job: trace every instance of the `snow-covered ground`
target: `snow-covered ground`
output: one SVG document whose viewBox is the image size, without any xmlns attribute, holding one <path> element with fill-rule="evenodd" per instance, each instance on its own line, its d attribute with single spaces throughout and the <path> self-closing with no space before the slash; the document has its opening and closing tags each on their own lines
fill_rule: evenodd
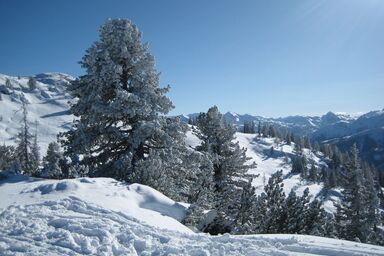
<svg viewBox="0 0 384 256">
<path fill-rule="evenodd" d="M 59 181 L 27 178 L 22 176 L 12 176 L 0 182 L 0 255 L 166 255 L 356 255 L 384 255 L 384 248 L 365 244 L 310 236 L 292 235 L 212 236 L 205 234 L 195 234 L 179 222 L 185 211 L 183 205 L 175 202 L 149 187 L 137 184 L 127 185 L 108 178 L 83 178 Z"/>
<path fill-rule="evenodd" d="M 5 208 L 11 205 L 27 205 L 33 203 L 42 203 L 48 201 L 65 199 L 85 201 L 89 203 L 100 205 L 105 209 L 122 212 L 130 216 L 141 220 L 150 225 L 160 228 L 165 228 L 182 232 L 192 233 L 191 231 L 183 225 L 179 223 L 185 216 L 185 206 L 174 201 L 148 186 L 137 184 L 128 185 L 109 178 L 84 178 L 61 180 L 49 180 L 26 177 L 21 175 L 11 177 L 4 181 L 0 181 L 0 208 Z"/>
<path fill-rule="evenodd" d="M 69 106 L 68 102 L 72 99 L 65 91 L 65 86 L 74 78 L 68 75 L 59 73 L 46 73 L 33 76 L 36 80 L 36 84 L 37 88 L 33 90 L 29 90 L 28 83 L 29 77 L 13 77 L 0 74 L 0 86 L 6 91 L 0 91 L 1 95 L 0 106 L 0 143 L 11 144 L 15 144 L 15 137 L 20 129 L 22 117 L 21 104 L 22 97 L 26 100 L 27 105 L 28 117 L 30 128 L 30 132 L 34 134 L 37 126 L 37 133 L 39 145 L 44 154 L 50 142 L 55 141 L 58 133 L 69 129 L 73 118 L 68 112 Z M 7 79 L 12 83 L 12 89 L 5 89 L 5 84 Z"/>
</svg>

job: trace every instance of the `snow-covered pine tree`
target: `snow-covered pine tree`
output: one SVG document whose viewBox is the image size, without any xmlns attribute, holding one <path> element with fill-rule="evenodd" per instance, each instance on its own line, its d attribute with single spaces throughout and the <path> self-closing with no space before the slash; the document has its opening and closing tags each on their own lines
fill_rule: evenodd
<svg viewBox="0 0 384 256">
<path fill-rule="evenodd" d="M 147 45 L 142 43 L 141 33 L 136 26 L 126 19 L 109 19 L 100 29 L 100 40 L 94 43 L 87 51 L 81 62 L 82 66 L 86 70 L 86 74 L 82 76 L 70 85 L 68 89 L 72 96 L 78 100 L 71 107 L 71 111 L 77 118 L 72 130 L 64 133 L 61 141 L 64 146 L 66 155 L 83 155 L 81 163 L 89 167 L 91 176 L 110 176 L 120 179 L 127 180 L 137 166 L 158 148 L 164 149 L 173 139 L 171 135 L 161 132 L 162 126 L 167 121 L 161 115 L 169 112 L 173 106 L 170 100 L 165 95 L 169 88 L 159 88 L 159 74 L 155 68 L 154 57 L 149 53 Z M 120 165 L 120 169 L 115 168 Z"/>
<path fill-rule="evenodd" d="M 261 127 L 261 123 L 259 120 L 257 129 L 258 137 L 261 137 L 262 128 Z"/>
<path fill-rule="evenodd" d="M 246 133 L 252 134 L 256 133 L 255 123 L 252 121 L 245 121 L 243 125 L 243 132 Z"/>
<path fill-rule="evenodd" d="M 309 168 L 308 173 L 308 177 L 306 178 L 310 181 L 315 182 L 317 182 L 318 178 L 318 172 L 319 172 L 317 167 L 315 165 L 313 161 L 311 164 L 310 170 Z"/>
<path fill-rule="evenodd" d="M 196 149 L 199 151 L 209 153 L 213 164 L 213 178 L 215 194 L 215 208 L 217 215 L 213 222 L 209 225 L 205 231 L 214 234 L 230 232 L 233 229 L 240 204 L 242 189 L 253 176 L 246 173 L 250 168 L 254 168 L 256 164 L 249 164 L 245 163 L 250 159 L 246 155 L 246 149 L 240 148 L 239 144 L 234 142 L 236 130 L 235 127 L 227 124 L 216 106 L 209 109 L 207 113 L 201 113 L 196 120 L 197 129 L 194 129 L 194 134 L 201 140 L 201 144 Z"/>
<path fill-rule="evenodd" d="M 5 84 L 6 88 L 11 89 L 13 89 L 13 86 L 9 78 L 6 78 Z"/>
<path fill-rule="evenodd" d="M 309 190 L 307 187 L 304 191 L 302 196 L 297 196 L 292 189 L 290 193 L 285 202 L 285 212 L 287 216 L 286 221 L 286 232 L 290 234 L 305 234 L 316 235 L 320 236 L 324 234 L 324 228 L 325 220 L 326 216 L 324 211 L 321 207 L 321 202 L 315 199 L 311 203 L 310 200 Z"/>
<path fill-rule="evenodd" d="M 284 212 L 285 194 L 283 190 L 284 183 L 283 185 L 282 171 L 278 171 L 269 178 L 268 183 L 264 188 L 265 192 L 265 196 L 262 197 L 264 204 L 263 209 L 265 206 L 265 216 L 260 216 L 263 220 L 262 233 L 282 233 L 284 225 Z"/>
<path fill-rule="evenodd" d="M 35 78 L 34 77 L 30 77 L 28 81 L 28 86 L 31 91 L 35 90 L 37 87 L 37 82 Z"/>
<path fill-rule="evenodd" d="M 292 168 L 291 172 L 294 174 L 302 174 L 300 175 L 304 178 L 307 178 L 307 160 L 304 154 L 297 153 L 297 154 L 292 161 Z M 294 144 L 297 145 L 299 144 Z"/>
<path fill-rule="evenodd" d="M 285 138 L 285 140 L 287 145 L 291 145 L 292 141 L 292 137 L 293 137 L 291 133 L 289 132 L 287 132 Z"/>
<path fill-rule="evenodd" d="M 213 183 L 213 170 L 212 163 L 206 155 L 199 152 L 193 151 L 190 156 L 185 159 L 187 162 L 186 167 L 190 166 L 192 171 L 188 172 L 187 179 L 183 180 L 187 185 L 188 190 L 187 198 L 187 202 L 192 202 L 186 213 L 186 218 L 182 221 L 188 226 L 192 226 L 199 230 L 204 230 L 207 223 L 204 223 L 206 216 L 205 212 L 211 209 L 214 204 Z M 193 166 L 198 163 L 197 169 L 194 172 Z"/>
<path fill-rule="evenodd" d="M 331 226 L 333 221 L 329 218 L 328 218 L 327 214 L 323 208 L 322 207 L 322 202 L 316 199 L 315 199 L 307 205 L 306 209 L 303 215 L 304 223 L 301 233 L 306 234 L 320 236 L 325 236 L 327 232 L 327 227 Z"/>
<path fill-rule="evenodd" d="M 293 189 L 291 190 L 288 196 L 285 201 L 284 207 L 285 211 L 284 210 L 282 218 L 285 222 L 283 228 L 283 232 L 291 234 L 300 233 L 302 232 L 304 225 L 304 214 L 306 209 L 306 205 L 309 200 L 308 194 L 310 190 L 306 189 L 303 194 L 301 198 L 297 196 Z"/>
<path fill-rule="evenodd" d="M 32 140 L 33 136 L 30 132 L 28 121 L 28 114 L 26 101 L 22 99 L 22 109 L 21 109 L 23 117 L 22 118 L 22 122 L 19 133 L 17 135 L 17 139 L 18 143 L 16 149 L 15 155 L 18 160 L 21 169 L 24 174 L 28 175 L 32 175 L 36 170 L 34 170 L 34 164 L 32 163 L 33 157 L 31 152 Z"/>
<path fill-rule="evenodd" d="M 269 125 L 268 132 L 268 137 L 273 137 L 271 138 L 276 137 L 276 130 L 274 126 L 273 125 Z"/>
<path fill-rule="evenodd" d="M 268 224 L 268 223 L 265 219 L 267 212 L 266 197 L 267 197 L 265 193 L 260 194 L 262 195 L 257 196 L 254 208 L 253 209 L 252 216 L 249 218 L 253 221 L 251 229 L 255 234 L 261 233 L 265 233 L 265 228 Z"/>
<path fill-rule="evenodd" d="M 161 129 L 156 131 L 155 136 L 161 138 L 167 136 L 171 136 L 172 140 L 165 144 L 160 139 L 154 141 L 160 141 L 162 144 L 154 144 L 155 147 L 151 150 L 146 159 L 139 161 L 128 180 L 133 182 L 137 182 L 146 184 L 162 192 L 173 199 L 190 203 L 195 203 L 202 204 L 202 200 L 206 202 L 212 193 L 212 163 L 206 154 L 195 151 L 187 146 L 185 140 L 185 133 L 187 130 L 187 126 L 180 122 L 178 118 L 163 118 L 168 123 L 161 125 Z"/>
<path fill-rule="evenodd" d="M 355 241 L 367 242 L 367 239 L 374 230 L 376 223 L 376 210 L 371 209 L 377 209 L 377 197 L 372 196 L 372 191 L 369 191 L 370 187 L 364 176 L 364 172 L 358 155 L 356 144 L 352 145 L 350 160 L 345 165 L 346 172 L 345 183 L 342 193 L 343 196 L 340 204 L 337 205 L 336 222 L 336 227 L 339 238 Z"/>
<path fill-rule="evenodd" d="M 63 154 L 60 150 L 60 148 L 59 144 L 55 142 L 50 142 L 52 143 L 49 143 L 46 155 L 43 159 L 43 168 L 39 174 L 40 177 L 54 179 L 58 179 L 63 178 L 63 175 L 60 166 L 59 161 L 63 158 Z"/>
<path fill-rule="evenodd" d="M 247 184 L 243 187 L 240 204 L 240 207 L 236 217 L 236 224 L 235 233 L 238 234 L 252 234 L 254 231 L 254 222 L 255 224 L 254 213 L 255 209 L 254 209 L 256 202 L 257 198 L 255 194 L 255 188 L 252 184 L 252 180 L 249 180 Z"/>
<path fill-rule="evenodd" d="M 380 225 L 379 200 L 379 193 L 382 192 L 381 186 L 377 184 L 377 180 L 375 180 L 375 176 L 374 171 L 368 164 L 364 163 L 363 162 L 362 166 L 364 173 L 364 179 L 365 185 L 364 183 L 365 192 L 367 200 L 365 209 L 366 209 L 367 218 L 366 219 L 368 228 L 369 226 L 371 231 L 367 231 L 367 239 L 366 241 L 370 243 L 384 245 L 384 231 L 377 227 Z"/>
<path fill-rule="evenodd" d="M 35 123 L 35 132 L 33 136 L 33 142 L 31 146 L 31 164 L 34 171 L 35 172 L 37 172 L 40 164 L 40 148 L 38 144 L 37 127 L 37 120 Z"/>
<path fill-rule="evenodd" d="M 310 140 L 309 139 L 306 135 L 303 139 L 303 144 L 304 148 L 311 149 L 312 149 Z"/>
<path fill-rule="evenodd" d="M 9 169 L 12 165 L 15 160 L 15 148 L 14 146 L 0 145 L 0 171 L 3 171 Z"/>
</svg>

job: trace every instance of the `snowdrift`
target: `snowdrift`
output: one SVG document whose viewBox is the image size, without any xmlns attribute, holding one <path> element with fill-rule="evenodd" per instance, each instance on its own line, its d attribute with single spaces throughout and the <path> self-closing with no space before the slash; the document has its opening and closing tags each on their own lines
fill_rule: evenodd
<svg viewBox="0 0 384 256">
<path fill-rule="evenodd" d="M 179 222 L 184 217 L 185 207 L 181 204 L 173 201 L 150 187 L 138 184 L 129 185 L 107 178 L 82 178 L 70 180 L 47 180 L 30 178 L 21 175 L 9 177 L 0 181 L 0 255 L 166 255 L 356 255 L 384 255 L 384 248 L 376 246 L 331 239 L 308 236 L 294 235 L 211 236 L 206 234 L 195 234 Z"/>
<path fill-rule="evenodd" d="M 0 180 L 0 208 L 5 208 L 12 205 L 28 205 L 34 203 L 43 203 L 49 201 L 55 201 L 63 199 L 78 200 L 101 206 L 102 208 L 123 213 L 128 216 L 135 218 L 154 227 L 189 233 L 193 232 L 179 222 L 184 218 L 186 208 L 182 205 L 170 199 L 159 192 L 147 186 L 138 184 L 127 185 L 110 178 L 84 178 L 61 180 L 49 180 L 32 178 L 20 175 L 8 177 L 6 180 Z"/>
</svg>

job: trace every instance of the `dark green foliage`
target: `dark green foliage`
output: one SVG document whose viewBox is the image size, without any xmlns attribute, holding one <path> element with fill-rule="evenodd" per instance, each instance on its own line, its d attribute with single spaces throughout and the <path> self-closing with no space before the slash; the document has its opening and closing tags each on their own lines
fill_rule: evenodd
<svg viewBox="0 0 384 256">
<path fill-rule="evenodd" d="M 310 202 L 309 192 L 308 188 L 304 191 L 302 196 L 297 196 L 293 189 L 286 199 L 283 189 L 282 176 L 282 172 L 280 171 L 272 175 L 264 189 L 266 191 L 257 198 L 253 212 L 253 216 L 250 217 L 254 224 L 249 229 L 256 233 L 265 233 L 270 234 L 277 233 L 300 234 L 309 234 L 321 236 L 325 234 L 326 215 L 324 211 L 321 207 L 321 203 L 316 200 Z"/>
<path fill-rule="evenodd" d="M 256 130 L 255 123 L 252 121 L 248 122 L 244 122 L 243 128 L 243 132 L 245 133 L 254 134 L 256 133 Z"/>
<path fill-rule="evenodd" d="M 64 175 L 61 169 L 61 164 L 60 162 L 63 158 L 63 154 L 60 150 L 60 148 L 59 144 L 55 142 L 51 142 L 48 146 L 47 152 L 45 157 L 43 159 L 43 168 L 39 174 L 40 177 L 48 178 L 53 179 L 60 179 L 65 177 L 67 175 Z"/>
<path fill-rule="evenodd" d="M 30 131 L 28 120 L 28 115 L 26 102 L 22 100 L 22 113 L 23 115 L 20 130 L 17 136 L 17 141 L 18 143 L 15 152 L 16 157 L 20 165 L 22 172 L 27 175 L 34 175 L 36 171 L 37 171 L 35 167 L 39 165 L 35 162 L 34 156 L 32 153 L 32 141 L 33 137 Z"/>
<path fill-rule="evenodd" d="M 13 146 L 0 145 L 0 171 L 2 170 L 6 170 L 10 168 L 16 159 L 15 151 L 15 147 Z"/>
<path fill-rule="evenodd" d="M 290 171 L 294 174 L 300 174 L 304 177 L 306 177 L 307 170 L 307 160 L 305 156 L 306 155 L 297 155 L 297 156 L 293 158 L 292 163 L 292 171 Z"/>
<path fill-rule="evenodd" d="M 360 160 L 358 156 L 358 151 L 355 144 L 351 151 L 351 156 L 345 167 L 346 171 L 345 184 L 343 192 L 343 197 L 341 203 L 337 205 L 336 222 L 337 223 L 336 228 L 338 236 L 345 239 L 355 241 L 368 242 L 368 238 L 373 231 L 374 233 L 377 223 L 377 207 L 378 205 L 377 194 L 374 187 L 372 177 L 368 176 L 368 173 L 364 173 Z"/>
<path fill-rule="evenodd" d="M 196 120 L 197 127 L 194 131 L 195 135 L 201 140 L 201 144 L 196 149 L 209 155 L 213 164 L 213 180 L 215 196 L 214 203 L 214 208 L 216 212 L 216 216 L 213 222 L 207 227 L 205 231 L 215 234 L 229 232 L 233 229 L 240 205 L 242 190 L 247 184 L 248 180 L 253 177 L 246 172 L 256 166 L 253 164 L 249 165 L 245 163 L 250 159 L 246 156 L 246 150 L 241 148 L 238 143 L 233 142 L 236 130 L 234 126 L 227 124 L 216 106 L 209 109 L 207 113 L 201 113 Z"/>
<path fill-rule="evenodd" d="M 285 194 L 283 190 L 284 183 L 283 185 L 282 171 L 279 171 L 272 175 L 264 189 L 265 191 L 265 197 L 262 198 L 265 204 L 264 208 L 266 209 L 266 213 L 264 217 L 260 216 L 264 219 L 262 226 L 262 233 L 281 233 L 284 224 L 284 220 L 285 210 L 284 208 Z"/>
<path fill-rule="evenodd" d="M 243 187 L 243 190 L 241 196 L 240 205 L 236 218 L 236 224 L 235 233 L 242 234 L 249 234 L 253 232 L 253 226 L 255 221 L 253 213 L 255 210 L 256 197 L 255 193 L 255 189 L 252 185 L 252 183 L 250 179 L 246 186 Z"/>
<path fill-rule="evenodd" d="M 37 87 L 37 82 L 35 78 L 31 77 L 30 77 L 28 81 L 28 86 L 30 90 L 35 90 Z"/>
</svg>

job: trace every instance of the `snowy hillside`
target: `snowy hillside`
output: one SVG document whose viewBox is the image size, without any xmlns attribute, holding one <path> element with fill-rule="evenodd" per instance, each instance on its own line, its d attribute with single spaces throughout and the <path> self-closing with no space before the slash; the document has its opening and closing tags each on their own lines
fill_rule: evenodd
<svg viewBox="0 0 384 256">
<path fill-rule="evenodd" d="M 227 122 L 234 124 L 241 130 L 245 122 L 266 123 L 271 124 L 284 130 L 290 131 L 297 136 L 306 136 L 315 141 L 322 143 L 327 143 L 334 144 L 344 151 L 348 151 L 355 142 L 358 147 L 362 158 L 384 172 L 384 110 L 378 110 L 369 112 L 365 114 L 349 114 L 338 112 L 329 112 L 322 116 L 292 116 L 277 118 L 270 118 L 246 114 L 241 115 L 233 112 L 228 112 L 223 115 Z M 198 114 L 194 113 L 180 116 L 181 120 L 188 122 L 189 118 L 194 119 Z"/>
<path fill-rule="evenodd" d="M 71 99 L 65 91 L 66 85 L 75 78 L 68 75 L 59 73 L 48 73 L 32 76 L 36 81 L 36 88 L 31 90 L 28 85 L 29 77 L 13 77 L 0 74 L 0 142 L 7 144 L 14 144 L 15 137 L 19 130 L 22 118 L 21 103 L 23 99 L 27 102 L 28 118 L 32 133 L 35 133 L 35 127 L 37 122 L 37 133 L 39 144 L 43 152 L 47 149 L 48 143 L 55 140 L 57 133 L 68 129 L 73 117 L 68 114 L 68 101 Z M 6 85 L 8 79 L 10 87 Z"/>
<path fill-rule="evenodd" d="M 149 187 L 137 184 L 128 186 L 112 179 L 100 178 L 85 178 L 70 180 L 45 180 L 29 178 L 22 176 L 12 176 L 0 181 L 0 249 L 1 255 L 125 255 L 384 255 L 384 251 L 382 247 L 331 239 L 310 236 L 292 235 L 213 236 L 193 233 L 177 221 L 183 217 L 185 206 L 175 202 Z"/>
<path fill-rule="evenodd" d="M 280 170 L 283 170 L 284 186 L 284 191 L 287 196 L 292 189 L 299 195 L 302 195 L 303 191 L 308 187 L 312 199 L 318 198 L 324 202 L 325 209 L 330 212 L 334 212 L 335 210 L 333 202 L 338 201 L 339 199 L 339 190 L 337 189 L 329 190 L 326 198 L 323 198 L 323 183 L 315 183 L 303 180 L 300 176 L 300 174 L 291 174 L 292 164 L 291 160 L 296 154 L 294 151 L 294 143 L 290 145 L 280 142 L 275 138 L 268 138 L 258 137 L 257 134 L 246 134 L 237 132 L 236 135 L 236 140 L 239 142 L 240 146 L 247 149 L 246 155 L 251 158 L 250 162 L 255 162 L 258 166 L 254 169 L 250 170 L 250 173 L 258 175 L 253 181 L 253 185 L 256 189 L 256 193 L 260 194 L 264 191 L 264 187 L 269 178 L 276 172 Z M 327 165 L 324 157 L 321 152 L 314 153 L 308 149 L 304 149 L 303 153 L 315 166 L 320 168 Z M 199 144 L 198 140 L 190 131 L 187 135 L 187 142 L 192 148 Z M 275 150 L 271 153 L 271 146 Z"/>
</svg>

